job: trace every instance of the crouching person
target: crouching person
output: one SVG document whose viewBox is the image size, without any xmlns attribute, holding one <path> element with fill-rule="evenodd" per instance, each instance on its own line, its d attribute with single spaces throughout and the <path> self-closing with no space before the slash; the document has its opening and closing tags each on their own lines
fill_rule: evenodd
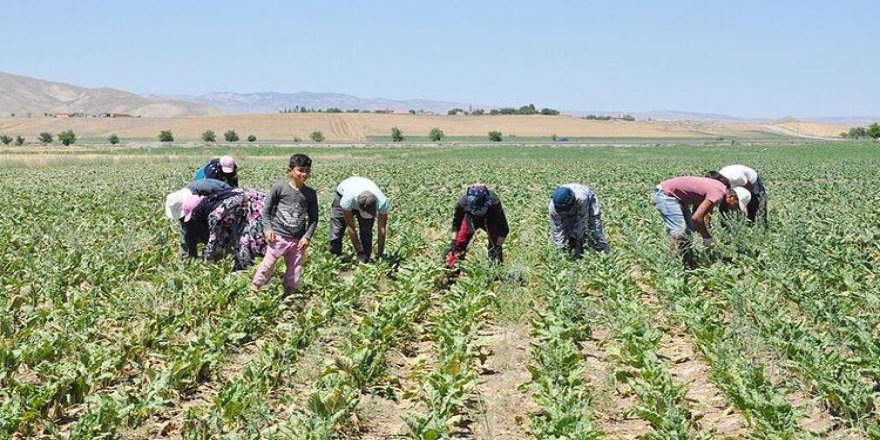
<svg viewBox="0 0 880 440">
<path fill-rule="evenodd" d="M 600 204 L 594 192 L 587 186 L 574 183 L 558 186 L 552 195 L 549 205 L 549 216 L 553 241 L 557 249 L 567 251 L 573 259 L 581 259 L 585 243 L 591 248 L 597 251 L 608 252 L 610 248 L 605 238 L 602 225 Z"/>
<path fill-rule="evenodd" d="M 377 236 L 377 254 L 381 259 L 384 255 L 384 251 L 386 239 L 389 204 L 387 198 L 374 182 L 364 177 L 350 177 L 339 183 L 331 207 L 329 238 L 329 250 L 332 255 L 342 256 L 343 231 L 347 232 L 360 261 L 365 263 L 370 261 L 372 253 L 372 229 L 377 216 L 378 217 Z M 355 217 L 359 223 L 355 226 Z"/>
<path fill-rule="evenodd" d="M 452 223 L 452 240 L 446 254 L 446 263 L 448 268 L 454 268 L 456 264 L 464 258 L 469 244 L 477 229 L 482 229 L 488 233 L 488 254 L 491 261 L 503 263 L 503 244 L 509 232 L 509 226 L 500 200 L 495 193 L 482 184 L 474 184 L 469 187 L 464 195 L 456 202 Z"/>
<path fill-rule="evenodd" d="M 315 190 L 305 185 L 311 171 L 311 159 L 303 154 L 295 154 L 289 158 L 288 179 L 275 183 L 267 197 L 262 215 L 264 231 L 268 246 L 265 257 L 256 270 L 252 283 L 251 290 L 256 291 L 269 282 L 276 264 L 280 258 L 284 257 L 286 268 L 283 285 L 287 293 L 292 293 L 299 289 L 305 254 L 318 222 L 318 204 Z"/>
<path fill-rule="evenodd" d="M 739 209 L 739 201 L 736 191 L 727 188 L 721 181 L 704 177 L 683 176 L 663 181 L 656 188 L 653 194 L 653 203 L 663 219 L 665 227 L 669 235 L 672 250 L 682 257 L 685 267 L 692 268 L 697 265 L 690 240 L 691 233 L 695 230 L 702 236 L 704 245 L 708 248 L 715 247 L 715 240 L 708 231 L 707 219 L 715 205 L 725 205 L 729 210 Z M 691 206 L 697 207 L 692 212 Z"/>
</svg>

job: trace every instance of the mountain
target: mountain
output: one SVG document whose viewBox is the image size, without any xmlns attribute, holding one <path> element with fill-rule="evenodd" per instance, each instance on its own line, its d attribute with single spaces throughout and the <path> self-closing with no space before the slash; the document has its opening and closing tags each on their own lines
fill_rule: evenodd
<svg viewBox="0 0 880 440">
<path fill-rule="evenodd" d="M 160 100 L 143 97 L 136 94 L 109 88 L 88 88 L 0 72 L 0 116 L 52 113 L 82 113 L 88 115 L 98 115 L 106 113 L 118 113 L 146 117 L 182 117 L 219 115 L 224 113 L 218 108 L 209 105 L 176 100 Z"/>
<path fill-rule="evenodd" d="M 300 107 L 319 109 L 336 108 L 343 110 L 390 110 L 400 113 L 405 113 L 412 110 L 444 114 L 454 108 L 468 109 L 469 104 L 463 103 L 422 99 L 398 100 L 379 98 L 364 98 L 338 93 L 321 93 L 309 92 L 287 93 L 268 92 L 262 93 L 244 93 L 219 92 L 196 96 L 149 94 L 145 97 L 160 99 L 175 99 L 208 105 L 220 108 L 231 114 L 276 113 L 282 110 Z"/>
</svg>

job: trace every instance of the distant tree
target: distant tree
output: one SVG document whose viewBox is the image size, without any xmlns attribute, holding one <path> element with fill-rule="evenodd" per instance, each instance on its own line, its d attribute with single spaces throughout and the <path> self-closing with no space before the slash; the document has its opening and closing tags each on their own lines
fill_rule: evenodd
<svg viewBox="0 0 880 440">
<path fill-rule="evenodd" d="M 214 131 L 212 130 L 205 130 L 201 135 L 201 137 L 202 141 L 207 142 L 216 142 L 216 135 Z"/>
<path fill-rule="evenodd" d="M 551 108 L 542 108 L 540 112 L 541 115 L 559 115 L 559 111 Z"/>
<path fill-rule="evenodd" d="M 332 107 L 325 110 L 326 113 L 343 113 L 343 110 L 339 109 L 341 108 L 333 107 Z"/>
<path fill-rule="evenodd" d="M 293 140 L 293 142 L 298 143 L 302 142 L 302 138 L 298 137 L 294 137 Z"/>
<path fill-rule="evenodd" d="M 0 135 L 0 143 L 3 143 L 4 145 L 8 145 L 12 142 L 13 138 L 9 136 L 5 135 Z"/>
<path fill-rule="evenodd" d="M 500 142 L 502 139 L 502 133 L 498 131 L 490 131 L 488 134 L 489 140 L 493 142 Z"/>
<path fill-rule="evenodd" d="M 623 114 L 622 120 L 631 122 L 634 121 L 635 121 L 635 117 L 631 115 L 627 114 L 625 114 L 624 116 Z"/>
<path fill-rule="evenodd" d="M 17 146 L 21 146 L 24 144 L 25 140 L 26 139 L 19 135 L 15 137 L 15 145 Z"/>
<path fill-rule="evenodd" d="M 447 115 L 453 115 L 462 114 L 466 114 L 466 113 L 463 109 L 459 108 L 453 108 L 447 112 Z"/>
<path fill-rule="evenodd" d="M 851 127 L 848 132 L 849 136 L 849 138 L 854 139 L 859 139 L 866 136 L 867 134 L 867 130 L 863 127 Z"/>
<path fill-rule="evenodd" d="M 257 139 L 258 138 L 254 135 L 252 134 L 248 136 L 247 139 L 248 142 L 255 142 Z"/>
<path fill-rule="evenodd" d="M 114 133 L 109 136 L 108 136 L 107 140 L 111 145 L 115 145 L 119 143 L 120 141 L 119 137 Z"/>
<path fill-rule="evenodd" d="M 870 125 L 869 125 L 866 131 L 866 135 L 872 138 L 872 139 L 876 139 L 880 138 L 880 123 L 876 122 Z"/>
<path fill-rule="evenodd" d="M 556 135 L 555 133 L 551 135 L 551 140 L 555 142 L 556 140 L 557 142 L 557 133 Z"/>
<path fill-rule="evenodd" d="M 224 137 L 227 142 L 235 142 L 239 141 L 239 137 L 235 131 L 233 130 L 228 130 L 228 131 L 224 133 Z"/>
<path fill-rule="evenodd" d="M 53 136 L 51 133 L 45 132 L 41 132 L 43 133 L 40 133 L 38 138 L 40 142 L 44 144 L 45 145 L 51 143 L 53 140 Z"/>
<path fill-rule="evenodd" d="M 430 130 L 429 135 L 429 139 L 434 142 L 437 142 L 443 139 L 445 136 L 444 132 L 439 128 L 438 127 L 434 127 Z"/>
<path fill-rule="evenodd" d="M 395 142 L 402 142 L 404 139 L 403 132 L 397 127 L 393 127 L 391 130 L 392 141 Z"/>
<path fill-rule="evenodd" d="M 415 115 L 417 113 L 416 110 L 412 109 L 409 109 L 408 112 L 410 115 Z"/>
<path fill-rule="evenodd" d="M 489 115 L 497 115 L 501 114 L 500 110 L 496 109 L 492 109 L 489 111 Z"/>
<path fill-rule="evenodd" d="M 475 109 L 471 111 L 471 115 L 480 116 L 485 114 L 485 110 L 483 109 Z"/>
<path fill-rule="evenodd" d="M 158 140 L 161 142 L 173 142 L 174 140 L 173 135 L 171 130 L 161 130 L 158 136 Z"/>
<path fill-rule="evenodd" d="M 310 134 L 310 139 L 314 142 L 318 143 L 322 142 L 326 139 L 321 131 L 315 131 Z"/>
<path fill-rule="evenodd" d="M 533 115 L 537 113 L 537 111 L 534 105 L 535 104 L 528 104 L 530 105 L 520 107 L 520 108 L 517 113 L 523 115 Z"/>
<path fill-rule="evenodd" d="M 62 132 L 58 134 L 58 139 L 64 146 L 68 146 L 76 142 L 76 136 L 72 130 L 68 130 Z"/>
</svg>

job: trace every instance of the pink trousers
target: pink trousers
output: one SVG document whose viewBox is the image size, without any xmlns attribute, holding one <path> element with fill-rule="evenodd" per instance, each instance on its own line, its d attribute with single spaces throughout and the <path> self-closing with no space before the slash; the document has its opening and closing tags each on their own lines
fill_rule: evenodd
<svg viewBox="0 0 880 440">
<path fill-rule="evenodd" d="M 283 281 L 283 285 L 288 292 L 296 291 L 299 287 L 301 282 L 302 269 L 305 253 L 298 248 L 299 240 L 277 234 L 275 234 L 275 242 L 268 244 L 265 256 L 255 273 L 252 283 L 257 288 L 261 287 L 268 283 L 271 278 L 275 265 L 281 257 L 284 257 L 286 264 L 286 269 Z"/>
</svg>

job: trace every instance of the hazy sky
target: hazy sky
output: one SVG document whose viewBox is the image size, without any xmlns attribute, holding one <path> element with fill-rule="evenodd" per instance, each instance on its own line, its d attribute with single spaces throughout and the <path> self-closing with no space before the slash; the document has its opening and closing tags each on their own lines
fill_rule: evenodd
<svg viewBox="0 0 880 440">
<path fill-rule="evenodd" d="M 74 1 L 0 0 L 0 71 L 90 87 L 107 86 L 140 93 L 199 94 L 217 91 L 335 92 L 396 99 L 423 98 L 515 107 L 529 102 L 558 109 L 626 111 L 673 110 L 719 113 L 744 117 L 880 115 L 880 58 L 875 54 L 880 37 L 880 1 L 554 1 L 294 1 L 78 0 Z"/>
</svg>

